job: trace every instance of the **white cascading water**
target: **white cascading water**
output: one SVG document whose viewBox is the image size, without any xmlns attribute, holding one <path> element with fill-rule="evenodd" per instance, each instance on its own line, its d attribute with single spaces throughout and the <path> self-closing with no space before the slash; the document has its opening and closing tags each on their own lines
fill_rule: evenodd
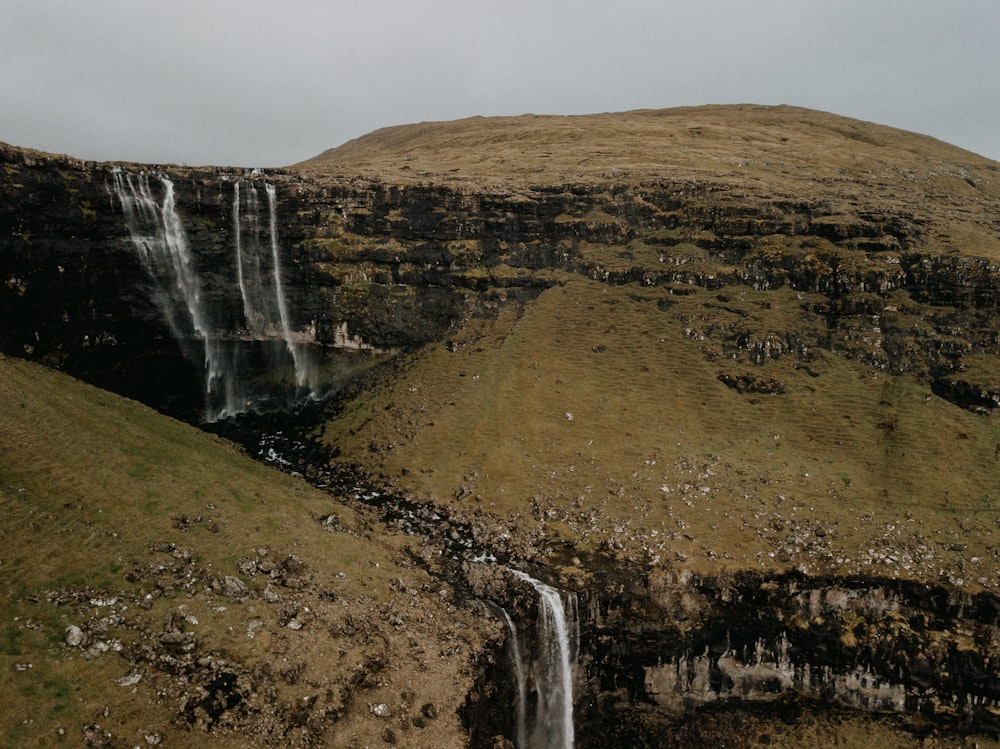
<svg viewBox="0 0 1000 749">
<path fill-rule="evenodd" d="M 276 191 L 273 185 L 266 183 L 266 189 L 269 207 L 269 228 L 273 265 L 273 273 L 278 307 L 283 336 L 288 350 L 293 360 L 297 387 L 306 387 L 311 367 L 306 360 L 305 352 L 297 345 L 292 336 L 286 299 L 282 282 L 276 218 Z"/>
<path fill-rule="evenodd" d="M 273 185 L 265 183 L 268 205 L 268 220 L 267 225 L 269 240 L 267 249 L 263 246 L 258 191 L 253 182 L 245 181 L 235 183 L 232 212 L 237 278 L 242 299 L 246 329 L 252 338 L 259 340 L 275 340 L 280 336 L 284 350 L 291 358 L 296 387 L 301 388 L 308 387 L 312 392 L 316 385 L 311 381 L 313 369 L 305 348 L 296 341 L 292 328 L 282 278 L 277 223 L 276 191 Z"/>
<path fill-rule="evenodd" d="M 176 338 L 181 341 L 189 340 L 191 333 L 202 343 L 206 400 L 221 401 L 223 405 L 217 410 L 212 407 L 206 415 L 210 420 L 236 411 L 236 403 L 232 375 L 227 369 L 217 340 L 214 336 L 203 297 L 201 285 L 193 260 L 189 242 L 176 209 L 173 183 L 165 176 L 159 177 L 164 193 L 162 205 L 158 205 L 153 196 L 147 173 L 134 175 L 115 168 L 113 172 L 113 190 L 123 209 L 130 238 L 144 266 L 158 286 L 158 301 Z"/>
<path fill-rule="evenodd" d="M 263 332 L 264 318 L 261 310 L 255 308 L 254 299 L 261 299 L 259 259 L 259 217 L 257 192 L 252 183 L 248 185 L 249 189 L 245 193 L 241 189 L 241 182 L 237 181 L 234 186 L 233 215 L 233 225 L 237 278 L 243 304 L 245 322 L 251 331 Z M 252 288 L 244 268 L 245 263 L 251 266 L 250 281 L 256 281 Z M 248 225 L 244 232 L 244 222 Z"/>
<path fill-rule="evenodd" d="M 516 722 L 516 749 L 527 749 L 527 730 L 526 726 L 527 714 L 527 682 L 523 659 L 521 652 L 517 630 L 508 613 L 501 608 L 502 613 L 509 633 L 510 653 L 514 669 L 517 689 Z"/>
<path fill-rule="evenodd" d="M 294 371 L 294 398 L 317 394 L 316 372 L 304 343 L 293 332 L 280 265 L 281 252 L 277 228 L 277 199 L 275 187 L 266 183 L 268 217 L 265 228 L 257 187 L 250 179 L 235 182 L 232 212 L 236 278 L 242 303 L 243 326 L 236 321 L 230 308 L 234 289 L 212 288 L 215 307 L 209 307 L 176 203 L 174 185 L 164 174 L 159 176 L 161 200 L 155 198 L 149 173 L 134 174 L 116 167 L 111 191 L 122 207 L 131 243 L 154 283 L 155 298 L 184 354 L 203 369 L 206 420 L 215 421 L 281 400 L 269 376 L 263 385 L 255 378 L 275 367 Z"/>
<path fill-rule="evenodd" d="M 526 673 L 524 692 L 526 696 L 529 679 L 538 696 L 533 722 L 524 713 L 527 707 L 527 699 L 521 697 L 521 688 L 519 683 L 519 705 L 518 730 L 520 735 L 523 718 L 525 738 L 519 735 L 518 749 L 572 749 L 574 744 L 573 705 L 573 666 L 578 638 L 575 595 L 570 597 L 569 618 L 563 603 L 561 592 L 521 571 L 511 570 L 514 575 L 530 584 L 538 594 L 539 610 L 536 635 L 537 653 L 532 662 L 515 664 L 515 673 L 519 681 Z"/>
</svg>

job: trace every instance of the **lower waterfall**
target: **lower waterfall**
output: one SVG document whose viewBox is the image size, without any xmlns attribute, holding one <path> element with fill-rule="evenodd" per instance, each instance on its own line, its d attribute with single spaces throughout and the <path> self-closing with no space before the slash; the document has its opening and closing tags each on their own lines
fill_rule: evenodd
<svg viewBox="0 0 1000 749">
<path fill-rule="evenodd" d="M 573 670 L 578 642 L 576 602 L 575 595 L 569 594 L 568 606 L 564 606 L 562 592 L 520 571 L 512 570 L 513 574 L 531 585 L 538 594 L 538 614 L 533 648 L 524 654 L 518 642 L 516 629 L 507 616 L 508 626 L 511 631 L 515 674 L 518 681 L 518 749 L 572 749 L 574 744 L 573 701 Z M 529 694 L 535 694 L 533 713 L 529 714 Z"/>
<path fill-rule="evenodd" d="M 516 681 L 517 693 L 516 716 L 516 741 L 515 746 L 520 749 L 528 746 L 526 725 L 527 699 L 527 680 L 516 627 L 506 610 L 499 608 L 502 614 L 509 633 L 510 655 Z"/>
</svg>

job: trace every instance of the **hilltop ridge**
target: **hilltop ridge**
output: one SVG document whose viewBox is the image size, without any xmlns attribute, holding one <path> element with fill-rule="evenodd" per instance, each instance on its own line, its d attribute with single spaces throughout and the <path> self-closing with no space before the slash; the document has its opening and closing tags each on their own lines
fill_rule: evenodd
<svg viewBox="0 0 1000 749">
<path fill-rule="evenodd" d="M 362 175 L 392 183 L 432 182 L 478 190 L 518 190 L 531 185 L 580 184 L 642 184 L 664 179 L 714 185 L 754 202 L 787 197 L 829 212 L 855 209 L 908 211 L 937 226 L 948 251 L 1000 257 L 1000 163 L 928 136 L 833 114 L 792 106 L 747 105 L 717 105 L 572 116 L 526 115 L 511 117 L 474 117 L 448 122 L 430 122 L 382 128 L 290 167 L 315 176 Z M 949 232 L 957 235 L 957 242 L 947 243 Z"/>
<path fill-rule="evenodd" d="M 542 175 L 549 178 L 600 177 L 603 169 L 617 169 L 613 176 L 646 171 L 695 169 L 704 174 L 736 172 L 751 159 L 757 167 L 768 165 L 761 159 L 771 155 L 771 171 L 787 168 L 857 168 L 859 164 L 898 163 L 906 155 L 996 169 L 997 162 L 926 135 L 802 107 L 745 105 L 710 105 L 583 115 L 536 115 L 473 117 L 450 121 L 416 123 L 379 128 L 293 166 L 304 169 L 331 167 L 358 170 L 381 168 L 418 172 L 421 168 L 440 170 L 442 177 L 451 171 L 466 177 Z"/>
</svg>

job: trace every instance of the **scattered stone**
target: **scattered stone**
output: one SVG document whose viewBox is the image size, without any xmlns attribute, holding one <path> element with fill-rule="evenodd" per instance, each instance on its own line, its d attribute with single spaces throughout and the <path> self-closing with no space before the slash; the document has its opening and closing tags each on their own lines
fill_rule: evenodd
<svg viewBox="0 0 1000 749">
<path fill-rule="evenodd" d="M 735 375 L 725 373 L 719 375 L 717 379 L 728 387 L 739 393 L 780 394 L 785 393 L 785 386 L 780 382 L 773 379 L 759 378 L 749 374 Z"/>
<path fill-rule="evenodd" d="M 79 647 L 83 642 L 84 638 L 84 634 L 81 628 L 75 625 L 71 625 L 66 628 L 65 635 L 65 642 L 68 647 Z"/>
<path fill-rule="evenodd" d="M 340 530 L 341 526 L 340 515 L 332 513 L 318 518 L 321 525 L 328 531 L 333 532 Z"/>
<path fill-rule="evenodd" d="M 249 588 L 240 578 L 233 576 L 226 576 L 222 583 L 222 591 L 224 595 L 234 598 L 242 598 L 247 596 L 249 592 Z"/>
<path fill-rule="evenodd" d="M 372 715 L 379 718 L 386 718 L 391 717 L 392 711 L 389 705 L 385 703 L 378 703 L 374 704 L 370 704 L 369 709 Z"/>
<path fill-rule="evenodd" d="M 125 687 L 130 687 L 136 685 L 142 679 L 143 675 L 141 672 L 135 672 L 116 680 L 119 685 Z"/>
<path fill-rule="evenodd" d="M 298 557 L 294 555 L 288 555 L 281 563 L 282 570 L 286 573 L 297 576 L 302 574 L 307 570 L 307 565 Z"/>
<path fill-rule="evenodd" d="M 194 645 L 192 634 L 178 631 L 174 631 L 162 634 L 159 639 L 160 643 L 166 646 L 178 648 L 185 651 L 193 649 Z"/>
<path fill-rule="evenodd" d="M 103 749 L 106 747 L 111 747 L 113 736 L 110 731 L 105 730 L 98 724 L 91 724 L 84 727 L 84 742 L 88 749 Z"/>
</svg>

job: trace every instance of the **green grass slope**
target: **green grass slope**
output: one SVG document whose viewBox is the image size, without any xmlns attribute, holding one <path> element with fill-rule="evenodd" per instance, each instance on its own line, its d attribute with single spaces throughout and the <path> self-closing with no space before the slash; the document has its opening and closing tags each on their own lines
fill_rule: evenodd
<svg viewBox="0 0 1000 749">
<path fill-rule="evenodd" d="M 472 661 L 492 627 L 439 595 L 440 585 L 406 559 L 407 538 L 372 534 L 363 518 L 301 480 L 278 473 L 252 461 L 231 444 L 125 400 L 24 361 L 0 357 L 0 695 L 0 747 L 60 745 L 136 746 L 159 740 L 170 746 L 309 746 L 380 742 L 389 731 L 399 746 L 425 746 L 429 730 L 446 746 L 462 746 L 464 737 L 456 711 L 468 690 Z M 384 705 L 384 715 L 373 715 L 370 705 Z"/>
<path fill-rule="evenodd" d="M 350 402 L 328 432 L 347 460 L 356 460 L 421 496 L 518 520 L 528 530 L 587 549 L 602 549 L 632 560 L 697 570 L 801 568 L 811 573 L 872 574 L 952 581 L 972 589 L 1000 586 L 996 547 L 1000 509 L 1000 427 L 996 420 L 959 409 L 908 376 L 892 376 L 820 349 L 804 358 L 790 354 L 756 365 L 720 355 L 710 337 L 714 322 L 740 315 L 760 339 L 786 340 L 800 322 L 802 299 L 789 289 L 761 293 L 745 287 L 676 295 L 666 288 L 609 285 L 569 275 L 522 309 L 508 306 L 495 321 L 471 321 L 446 344 L 430 346 Z M 743 378 L 750 388 L 727 387 Z"/>
</svg>

